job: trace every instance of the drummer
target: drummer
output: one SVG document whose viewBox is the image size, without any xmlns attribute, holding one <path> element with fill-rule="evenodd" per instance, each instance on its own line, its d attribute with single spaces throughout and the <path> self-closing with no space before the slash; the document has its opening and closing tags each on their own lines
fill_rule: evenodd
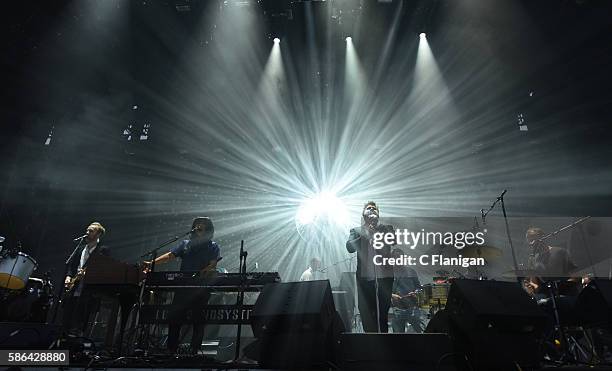
<svg viewBox="0 0 612 371">
<path fill-rule="evenodd" d="M 405 333 L 407 324 L 409 324 L 414 332 L 419 333 L 423 333 L 423 324 L 421 321 L 421 312 L 418 306 L 417 295 L 417 291 L 422 288 L 417 273 L 414 269 L 406 265 L 394 265 L 394 282 L 392 288 L 392 308 L 394 316 L 391 321 L 392 327 L 394 333 Z M 399 258 L 405 254 L 401 249 L 397 248 L 392 251 L 392 258 Z"/>
<path fill-rule="evenodd" d="M 529 277 L 526 281 L 526 287 L 528 291 L 533 293 L 537 296 L 549 296 L 543 284 L 547 281 L 561 281 L 565 283 L 564 288 L 574 288 L 561 294 L 573 295 L 577 295 L 580 286 L 579 278 L 570 278 L 570 272 L 574 271 L 577 267 L 572 261 L 567 250 L 563 248 L 549 245 L 545 243 L 542 239 L 545 235 L 544 231 L 540 228 L 534 227 L 530 227 L 526 232 L 526 242 L 532 250 L 531 255 L 530 268 L 539 273 L 537 277 Z"/>
</svg>

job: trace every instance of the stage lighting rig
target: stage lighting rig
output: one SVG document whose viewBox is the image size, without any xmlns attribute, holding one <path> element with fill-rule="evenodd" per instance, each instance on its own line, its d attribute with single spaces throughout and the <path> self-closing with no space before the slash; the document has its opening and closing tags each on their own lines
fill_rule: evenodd
<svg viewBox="0 0 612 371">
<path fill-rule="evenodd" d="M 176 11 L 180 13 L 189 12 L 191 11 L 191 6 L 188 1 L 178 1 L 175 3 L 175 7 Z"/>
<path fill-rule="evenodd" d="M 261 3 L 263 15 L 269 27 L 269 31 L 268 36 L 270 39 L 275 38 L 282 38 L 286 36 L 289 24 L 294 18 L 294 13 L 292 8 L 293 4 L 292 2 L 276 1 L 265 1 Z"/>
</svg>

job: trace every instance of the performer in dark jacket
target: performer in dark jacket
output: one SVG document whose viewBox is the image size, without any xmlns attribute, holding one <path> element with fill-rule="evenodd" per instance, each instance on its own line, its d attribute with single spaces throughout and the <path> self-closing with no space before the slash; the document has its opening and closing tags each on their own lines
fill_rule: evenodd
<svg viewBox="0 0 612 371">
<path fill-rule="evenodd" d="M 64 282 L 66 291 L 63 307 L 63 321 L 65 329 L 77 335 L 82 335 L 87 326 L 89 318 L 99 304 L 99 300 L 84 289 L 82 278 L 84 277 L 88 263 L 91 257 L 97 255 L 111 256 L 109 248 L 100 244 L 100 240 L 106 232 L 105 228 L 98 222 L 93 222 L 87 227 L 85 236 L 80 242 L 84 246 L 78 250 L 71 262 Z"/>
<path fill-rule="evenodd" d="M 388 332 L 388 314 L 391 303 L 391 296 L 393 281 L 393 266 L 387 265 L 375 265 L 373 261 L 376 254 L 387 258 L 391 257 L 391 245 L 386 244 L 380 249 L 374 249 L 373 244 L 373 234 L 378 232 L 387 233 L 393 233 L 394 229 L 391 225 L 379 224 L 379 210 L 375 202 L 368 200 L 362 212 L 362 223 L 361 227 L 351 229 L 350 234 L 346 247 L 349 253 L 357 252 L 357 261 L 356 278 L 358 293 L 358 305 L 363 327 L 365 332 Z"/>
</svg>

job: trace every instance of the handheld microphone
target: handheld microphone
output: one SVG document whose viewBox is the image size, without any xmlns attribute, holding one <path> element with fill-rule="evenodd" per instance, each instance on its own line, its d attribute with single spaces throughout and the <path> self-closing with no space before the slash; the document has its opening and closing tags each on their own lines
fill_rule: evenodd
<svg viewBox="0 0 612 371">
<path fill-rule="evenodd" d="M 79 237 L 73 239 L 73 242 L 75 242 L 83 239 L 87 237 L 87 234 L 86 234 L 84 235 L 83 235 Z"/>
</svg>

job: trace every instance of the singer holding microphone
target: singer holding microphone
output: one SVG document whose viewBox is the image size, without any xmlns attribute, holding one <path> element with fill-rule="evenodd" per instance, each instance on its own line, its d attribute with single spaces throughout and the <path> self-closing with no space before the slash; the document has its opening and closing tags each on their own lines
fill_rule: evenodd
<svg viewBox="0 0 612 371">
<path fill-rule="evenodd" d="M 78 249 L 70 263 L 64 283 L 66 292 L 64 300 L 63 311 L 63 321 L 65 329 L 70 333 L 81 337 L 87 326 L 90 315 L 99 304 L 99 300 L 88 293 L 83 287 L 82 280 L 90 257 L 97 254 L 109 256 L 110 252 L 109 248 L 100 244 L 100 240 L 106 232 L 105 228 L 98 222 L 92 222 L 87 228 L 84 235 L 73 240 L 84 246 Z"/>
<path fill-rule="evenodd" d="M 188 239 L 182 241 L 168 252 L 155 259 L 155 265 L 162 264 L 177 258 L 181 258 L 180 271 L 199 271 L 201 275 L 215 274 L 217 263 L 220 259 L 220 249 L 218 244 L 212 240 L 214 236 L 214 226 L 210 217 L 198 217 L 193 220 L 191 232 Z M 169 316 L 170 317 L 167 343 L 169 352 L 176 353 L 178 348 L 181 325 L 187 311 L 191 310 L 195 313 L 201 313 L 208 302 L 210 295 L 209 289 L 199 289 L 192 291 L 176 291 L 172 303 L 173 308 Z M 193 325 L 193 333 L 191 341 L 191 353 L 197 354 L 201 346 L 204 333 L 204 323 L 195 321 Z M 145 273 L 149 270 L 152 262 L 145 261 Z"/>
<path fill-rule="evenodd" d="M 364 332 L 388 332 L 388 314 L 391 303 L 391 297 L 394 278 L 393 266 L 387 265 L 376 266 L 373 262 L 374 255 L 381 255 L 387 258 L 391 257 L 391 245 L 385 245 L 379 250 L 373 248 L 373 236 L 375 232 L 394 232 L 393 226 L 379 223 L 379 209 L 374 201 L 368 201 L 363 207 L 361 222 L 361 227 L 351 229 L 346 246 L 349 253 L 357 253 L 356 279 L 358 294 L 358 305 Z"/>
</svg>

